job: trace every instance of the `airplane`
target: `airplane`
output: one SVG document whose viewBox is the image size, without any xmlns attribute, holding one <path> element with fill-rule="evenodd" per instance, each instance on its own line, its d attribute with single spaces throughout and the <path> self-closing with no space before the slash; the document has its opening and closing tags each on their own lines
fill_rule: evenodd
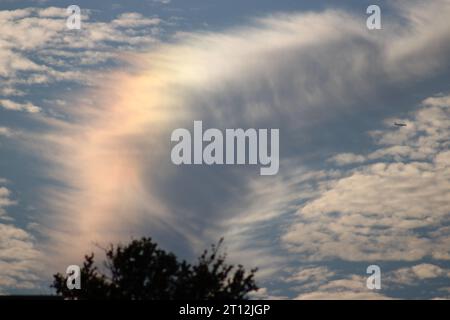
<svg viewBox="0 0 450 320">
<path fill-rule="evenodd" d="M 395 126 L 401 127 L 405 127 L 408 125 L 404 123 L 400 123 L 396 122 L 395 123 L 394 122 Z"/>
</svg>

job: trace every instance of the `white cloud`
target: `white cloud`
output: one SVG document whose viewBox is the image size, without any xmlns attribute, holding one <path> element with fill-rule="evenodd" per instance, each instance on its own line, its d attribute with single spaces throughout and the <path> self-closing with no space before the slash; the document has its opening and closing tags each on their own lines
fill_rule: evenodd
<svg viewBox="0 0 450 320">
<path fill-rule="evenodd" d="M 48 7 L 46 8 L 38 9 L 34 9 L 37 11 L 37 15 L 40 17 L 49 18 L 67 18 L 67 10 L 66 8 L 54 7 Z M 87 13 L 87 11 L 83 9 L 83 15 Z"/>
<path fill-rule="evenodd" d="M 41 265 L 40 262 L 41 257 L 39 251 L 35 248 L 33 236 L 26 232 L 26 231 L 11 224 L 2 222 L 5 220 L 11 220 L 7 214 L 5 208 L 18 203 L 11 199 L 11 191 L 5 187 L 0 186 L 0 288 L 4 293 L 8 292 L 10 288 L 32 288 L 36 287 L 39 279 L 38 272 Z M 0 185 L 7 183 L 6 179 L 0 178 Z"/>
<path fill-rule="evenodd" d="M 16 72 L 21 71 L 44 71 L 45 68 L 35 63 L 19 54 L 16 53 L 11 50 L 6 50 L 2 49 L 4 50 L 0 50 L 0 56 L 1 60 L 0 69 L 0 75 L 4 77 L 9 77 L 15 75 Z"/>
<path fill-rule="evenodd" d="M 299 271 L 285 280 L 290 281 L 305 282 L 314 281 L 322 281 L 326 280 L 335 274 L 335 273 L 330 271 L 325 267 L 308 267 L 310 268 L 305 268 Z"/>
<path fill-rule="evenodd" d="M 34 244 L 35 239 L 28 233 L 24 230 L 9 224 L 0 223 L 0 288 L 7 292 L 12 288 L 30 289 L 37 287 L 40 279 L 39 274 L 41 257 L 39 252 L 36 248 Z"/>
<path fill-rule="evenodd" d="M 0 136 L 2 135 L 8 137 L 12 135 L 12 133 L 10 129 L 6 127 L 0 127 Z M 0 183 L 2 183 L 2 181 L 0 178 Z"/>
<path fill-rule="evenodd" d="M 116 19 L 112 21 L 112 24 L 121 27 L 131 28 L 134 27 L 152 26 L 156 26 L 160 24 L 161 23 L 161 19 L 157 18 L 147 18 L 142 15 L 143 14 L 132 12 L 134 13 L 126 13 L 119 15 Z"/>
<path fill-rule="evenodd" d="M 288 297 L 280 295 L 274 295 L 270 294 L 268 289 L 263 287 L 264 288 L 259 288 L 259 289 L 250 293 L 249 294 L 249 295 L 251 299 L 260 300 L 284 300 L 288 299 Z"/>
<path fill-rule="evenodd" d="M 10 190 L 3 186 L 0 186 L 0 219 L 4 219 L 9 217 L 6 216 L 5 208 L 16 204 L 16 201 L 15 201 L 10 198 L 11 194 Z M 7 182 L 4 178 L 0 178 L 0 184 L 4 184 Z"/>
<path fill-rule="evenodd" d="M 0 100 L 0 106 L 7 110 L 22 111 L 30 113 L 38 113 L 42 110 L 41 109 L 40 107 L 36 106 L 29 102 L 25 103 L 19 103 L 9 100 Z"/>
<path fill-rule="evenodd" d="M 159 30 L 155 27 L 162 21 L 156 17 L 147 18 L 137 13 L 125 13 L 110 21 L 102 22 L 90 21 L 90 10 L 82 10 L 83 28 L 75 32 L 66 28 L 66 21 L 67 17 L 66 8 L 50 7 L 46 8 L 31 8 L 0 11 L 0 21 L 2 21 L 2 31 L 0 35 L 0 76 L 6 79 L 2 81 L 5 87 L 0 88 L 0 94 L 7 96 L 22 96 L 27 94 L 19 87 L 52 83 L 60 81 L 70 81 L 90 85 L 98 74 L 95 70 L 88 68 L 114 59 L 119 59 L 120 53 L 131 50 L 135 51 L 156 42 Z M 14 105 L 10 102 L 5 102 L 6 106 L 11 110 L 21 110 L 33 112 L 39 110 L 29 105 Z"/>
<path fill-rule="evenodd" d="M 423 103 L 428 106 L 435 107 L 441 107 L 448 108 L 450 105 L 450 96 L 441 96 L 437 97 L 432 97 L 425 99 Z M 440 119 L 445 121 L 447 119 Z"/>
<path fill-rule="evenodd" d="M 4 87 L 0 88 L 0 96 L 22 96 L 26 94 L 25 92 L 16 88 L 8 87 Z"/>
<path fill-rule="evenodd" d="M 440 278 L 446 278 L 450 279 L 450 270 L 432 264 L 426 263 L 422 263 L 411 267 L 407 267 L 398 269 L 391 272 L 387 275 L 385 282 L 388 286 L 403 285 L 413 285 L 418 286 L 424 282 L 422 281 L 427 281 L 431 279 Z"/>
<path fill-rule="evenodd" d="M 366 158 L 364 156 L 351 153 L 344 153 L 333 156 L 331 159 L 329 159 L 330 162 L 334 162 L 339 165 L 345 165 L 359 163 L 365 162 Z"/>
<path fill-rule="evenodd" d="M 390 299 L 390 298 L 372 290 L 367 289 L 366 284 L 366 279 L 365 277 L 353 275 L 347 278 L 335 280 L 333 280 L 325 284 L 321 285 L 311 292 L 299 294 L 296 299 L 300 300 L 377 300 Z"/>
<path fill-rule="evenodd" d="M 170 0 L 149 0 L 150 2 L 164 4 L 168 4 L 172 1 Z"/>
<path fill-rule="evenodd" d="M 207 177 L 198 172 L 177 170 L 168 163 L 166 138 L 169 131 L 200 116 L 216 127 L 271 127 L 280 125 L 296 139 L 285 147 L 312 147 L 296 141 L 308 135 L 312 123 L 319 126 L 326 120 L 361 107 L 361 100 L 378 95 L 386 82 L 402 87 L 411 80 L 407 77 L 399 79 L 397 74 L 417 74 L 416 79 L 426 79 L 435 73 L 434 65 L 403 64 L 404 55 L 429 56 L 425 45 L 448 38 L 450 29 L 440 27 L 449 21 L 439 14 L 437 28 L 432 24 L 421 26 L 429 37 L 422 37 L 418 47 L 413 20 L 394 26 L 397 32 L 371 33 L 364 28 L 364 17 L 332 10 L 319 13 L 276 15 L 253 22 L 249 25 L 218 33 L 193 33 L 180 35 L 178 41 L 130 58 L 134 73 L 116 72 L 102 79 L 91 96 L 96 108 L 77 101 L 64 110 L 76 119 L 75 123 L 57 122 L 47 135 L 30 139 L 31 145 L 53 165 L 47 174 L 70 188 L 48 190 L 49 210 L 58 220 L 41 221 L 56 230 L 51 244 L 63 252 L 72 239 L 83 239 L 78 245 L 83 252 L 94 240 L 115 241 L 134 232 L 157 232 L 164 226 L 171 226 L 174 235 L 191 244 L 207 243 L 220 232 L 240 240 L 233 248 L 245 248 L 262 222 L 276 220 L 282 211 L 299 209 L 298 219 L 281 238 L 291 251 L 306 254 L 310 260 L 337 257 L 349 260 L 384 259 L 414 260 L 431 253 L 436 257 L 447 257 L 446 238 L 441 236 L 430 239 L 419 237 L 414 230 L 421 226 L 438 226 L 448 211 L 446 197 L 446 156 L 435 148 L 446 135 L 444 124 L 435 119 L 447 111 L 430 108 L 417 113 L 404 130 L 373 132 L 378 143 L 394 147 L 406 141 L 413 151 L 435 160 L 431 162 L 385 163 L 367 164 L 352 170 L 315 172 L 317 179 L 301 180 L 308 168 L 296 172 L 299 154 L 289 155 L 279 180 L 253 183 L 248 172 L 209 173 Z M 110 24 L 100 23 L 86 31 L 90 36 L 78 45 L 92 50 L 97 41 L 116 40 L 123 36 Z M 435 51 L 432 60 L 447 66 L 449 50 Z M 371 154 L 373 161 L 399 151 L 380 147 L 381 152 Z M 181 184 L 196 182 L 189 190 L 175 191 Z M 271 253 L 268 268 L 272 270 L 279 257 Z M 360 163 L 370 155 L 354 155 L 351 160 Z M 409 149 L 401 153 L 408 157 Z"/>
<path fill-rule="evenodd" d="M 46 259 L 68 259 L 67 254 L 79 258 L 96 241 L 106 242 L 127 239 L 132 235 L 163 232 L 183 245 L 202 246 L 221 234 L 229 235 L 237 255 L 264 266 L 265 276 L 283 268 L 287 259 L 324 260 L 335 257 L 347 260 L 417 260 L 429 254 L 436 258 L 448 258 L 449 229 L 440 224 L 447 218 L 448 154 L 439 149 L 445 147 L 449 128 L 438 118 L 448 113 L 434 100 L 410 118 L 406 128 L 391 130 L 385 128 L 371 133 L 378 143 L 378 150 L 368 154 L 337 155 L 331 162 L 358 164 L 357 168 L 315 171 L 299 165 L 303 153 L 314 147 L 301 142 L 309 137 L 313 126 L 321 126 L 328 119 L 365 107 L 361 102 L 380 93 L 388 82 L 395 89 L 432 76 L 437 66 L 448 67 L 449 48 L 427 50 L 449 38 L 448 7 L 439 8 L 439 15 L 427 9 L 423 19 L 414 18 L 423 8 L 403 3 L 399 10 L 407 10 L 412 18 L 392 27 L 397 32 L 371 33 L 364 28 L 364 17 L 333 10 L 317 13 L 276 15 L 219 33 L 180 34 L 178 40 L 142 54 L 127 57 L 134 68 L 129 74 L 119 71 L 101 79 L 91 79 L 98 86 L 83 100 L 74 101 L 64 108 L 72 121 L 49 121 L 49 132 L 44 135 L 29 137 L 30 148 L 50 163 L 44 174 L 66 186 L 44 190 L 48 215 L 38 223 L 50 228 L 48 250 L 56 254 Z M 272 180 L 255 180 L 248 171 L 210 171 L 178 169 L 170 165 L 167 155 L 169 130 L 189 123 L 198 117 L 204 117 L 215 127 L 266 127 L 281 126 L 294 141 L 286 141 L 285 150 L 298 150 L 295 154 L 287 154 L 280 175 Z M 52 53 L 45 70 L 39 71 L 35 81 L 49 81 L 53 78 L 89 78 L 82 74 L 57 73 L 51 65 L 65 64 L 62 58 L 72 56 L 64 48 L 81 48 L 90 52 L 85 61 L 103 59 L 95 54 L 101 48 L 110 49 L 109 41 L 126 46 L 150 43 L 155 39 L 121 32 L 111 23 L 87 24 L 82 38 L 66 32 L 52 40 L 43 35 L 30 44 L 18 38 L 16 42 L 26 50 L 31 45 Z M 364 297 L 380 297 L 361 288 L 362 278 L 348 278 L 320 284 L 317 292 L 319 296 Z M 278 228 L 267 227 L 263 223 L 272 222 L 298 209 L 297 219 Z M 278 241 L 290 251 L 274 254 L 273 243 Z M 434 229 L 426 238 L 421 236 L 415 229 L 426 226 Z M 134 24 L 129 15 L 118 19 L 122 25 Z M 422 20 L 436 19 L 436 23 L 422 24 Z M 406 161 L 392 164 L 392 158 Z M 57 29 L 54 21 L 45 21 Z M 22 24 L 40 23 L 28 20 Z"/>
<path fill-rule="evenodd" d="M 336 277 L 336 272 L 335 272 L 324 266 L 307 266 L 300 269 L 284 279 L 285 282 L 290 284 L 291 288 L 299 288 L 303 293 L 305 290 L 312 291 L 316 291 L 321 286 L 329 282 Z"/>
<path fill-rule="evenodd" d="M 444 97 L 437 100 L 427 99 L 420 108 L 411 115 L 407 129 L 388 128 L 377 132 L 376 138 L 381 147 L 367 157 L 378 162 L 360 165 L 343 172 L 343 177 L 327 181 L 328 187 L 298 210 L 298 222 L 289 228 L 283 239 L 289 246 L 290 250 L 307 254 L 310 259 L 321 259 L 325 257 L 339 257 L 346 260 L 416 260 L 429 256 L 438 259 L 450 259 L 449 236 L 438 233 L 450 219 L 450 153 L 446 144 L 450 137 L 450 107 L 445 103 L 449 98 Z M 432 232 L 420 231 L 422 228 L 431 228 Z"/>
</svg>

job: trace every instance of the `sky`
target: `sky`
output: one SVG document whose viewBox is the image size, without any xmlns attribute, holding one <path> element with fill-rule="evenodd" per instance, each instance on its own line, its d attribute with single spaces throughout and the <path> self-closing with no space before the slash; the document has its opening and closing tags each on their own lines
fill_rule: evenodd
<svg viewBox="0 0 450 320">
<path fill-rule="evenodd" d="M 260 289 L 251 297 L 265 299 L 449 299 L 450 291 L 450 0 L 376 1 L 381 9 L 382 30 L 369 30 L 366 26 L 368 1 L 167 0 L 125 1 L 0 1 L 0 294 L 49 294 L 52 275 L 80 262 L 84 254 L 106 245 L 150 235 L 160 246 L 192 261 L 205 248 L 223 237 L 230 261 L 259 269 L 256 278 Z M 171 133 L 178 128 L 192 129 L 194 120 L 202 120 L 205 128 L 276 128 L 280 130 L 280 167 L 277 175 L 261 176 L 255 166 L 206 165 L 176 166 L 171 161 Z M 81 30 L 68 30 L 66 8 L 74 3 L 81 8 Z M 381 290 L 367 289 L 367 269 L 371 264 L 381 267 Z M 399 128 L 394 122 L 407 124 Z"/>
</svg>

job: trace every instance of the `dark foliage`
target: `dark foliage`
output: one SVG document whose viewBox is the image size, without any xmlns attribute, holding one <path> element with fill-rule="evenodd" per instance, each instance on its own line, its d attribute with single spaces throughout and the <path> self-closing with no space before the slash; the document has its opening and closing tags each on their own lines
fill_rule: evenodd
<svg viewBox="0 0 450 320">
<path fill-rule="evenodd" d="M 102 273 L 94 264 L 94 254 L 85 256 L 85 260 L 81 269 L 81 290 L 69 290 L 66 285 L 67 276 L 59 273 L 54 275 L 54 280 L 52 287 L 56 289 L 56 293 L 67 299 L 122 299 L 145 300 L 239 300 L 248 299 L 248 293 L 257 289 L 254 278 L 256 268 L 247 273 L 242 265 L 234 266 L 226 263 L 226 255 L 219 252 L 222 240 L 216 245 L 212 245 L 211 250 L 205 250 L 198 260 L 196 264 L 189 264 L 185 261 L 179 261 L 176 256 L 161 249 L 149 238 L 143 238 L 139 240 L 134 240 L 128 245 L 111 246 L 106 250 L 105 273 Z"/>
</svg>

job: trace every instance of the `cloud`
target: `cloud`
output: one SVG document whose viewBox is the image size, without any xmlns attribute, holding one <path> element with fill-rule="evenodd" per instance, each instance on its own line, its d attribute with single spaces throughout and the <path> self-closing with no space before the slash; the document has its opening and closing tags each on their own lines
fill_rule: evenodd
<svg viewBox="0 0 450 320">
<path fill-rule="evenodd" d="M 409 267 L 401 268 L 391 272 L 388 276 L 385 282 L 389 285 L 413 285 L 418 286 L 423 283 L 424 280 L 427 281 L 431 279 L 439 278 L 446 279 L 443 281 L 448 281 L 448 278 L 450 278 L 450 270 L 431 264 L 427 263 L 423 263 Z"/>
<path fill-rule="evenodd" d="M 161 4 L 168 4 L 172 1 L 170 0 L 150 0 L 150 2 Z"/>
<path fill-rule="evenodd" d="M 23 229 L 18 228 L 11 224 L 5 224 L 0 222 L 0 287 L 3 291 L 8 292 L 12 289 L 30 289 L 38 287 L 40 278 L 41 266 L 40 262 L 42 258 L 39 252 L 34 245 L 35 239 Z"/>
<path fill-rule="evenodd" d="M 381 291 L 368 289 L 366 283 L 368 278 L 362 275 L 354 274 L 343 275 L 341 270 L 332 270 L 326 266 L 309 265 L 299 269 L 283 280 L 290 285 L 290 289 L 295 292 L 294 298 L 298 300 L 369 300 L 392 299 Z"/>
<path fill-rule="evenodd" d="M 352 153 L 343 153 L 334 156 L 328 161 L 334 162 L 338 165 L 345 165 L 359 163 L 365 162 L 365 157 L 361 155 L 357 155 Z"/>
<path fill-rule="evenodd" d="M 9 218 L 6 214 L 5 208 L 14 205 L 18 203 L 10 198 L 11 194 L 11 191 L 5 187 L 4 186 L 0 186 L 0 219 L 9 219 Z M 9 182 L 5 178 L 1 178 L 0 179 L 0 185 L 3 185 Z"/>
<path fill-rule="evenodd" d="M 170 226 L 174 236 L 198 244 L 219 231 L 235 234 L 240 227 L 227 223 L 245 218 L 250 224 L 274 218 L 272 207 L 281 205 L 271 202 L 263 219 L 261 202 L 249 213 L 253 200 L 246 196 L 252 187 L 251 172 L 225 172 L 188 168 L 174 168 L 168 160 L 169 144 L 165 143 L 172 128 L 187 126 L 193 119 L 200 118 L 215 127 L 284 127 L 287 149 L 295 150 L 307 146 L 289 140 L 287 134 L 298 137 L 315 134 L 309 124 L 319 124 L 339 115 L 342 110 L 357 109 L 363 98 L 376 96 L 386 79 L 397 79 L 397 73 L 417 72 L 416 65 L 401 64 L 400 60 L 410 51 L 415 57 L 426 53 L 424 46 L 405 45 L 416 41 L 415 34 L 410 32 L 387 33 L 381 38 L 360 27 L 363 19 L 338 11 L 326 11 L 322 13 L 278 15 L 258 20 L 251 25 L 222 33 L 198 34 L 183 34 L 177 43 L 165 45 L 147 54 L 129 56 L 134 65 L 134 73 L 117 72 L 103 78 L 98 90 L 90 94 L 96 98 L 90 105 L 77 104 L 76 111 L 67 113 L 78 119 L 73 123 L 55 123 L 55 131 L 43 136 L 47 140 L 35 146 L 58 152 L 43 152 L 52 156 L 47 160 L 55 166 L 48 174 L 65 184 L 69 189 L 49 190 L 50 210 L 59 217 L 52 222 L 61 233 L 56 242 L 71 242 L 70 236 L 93 241 L 119 238 L 146 225 L 152 234 Z M 433 243 L 436 255 L 445 255 L 443 244 L 413 236 L 399 241 L 392 229 L 382 232 L 386 225 L 398 225 L 402 235 L 412 234 L 411 228 L 421 225 L 421 218 L 432 224 L 445 215 L 447 204 L 442 198 L 446 179 L 435 170 L 445 170 L 445 154 L 440 154 L 433 163 L 374 164 L 346 174 L 341 179 L 325 180 L 319 185 L 327 190 L 299 211 L 308 221 L 296 223 L 282 239 L 294 247 L 292 251 L 312 253 L 317 258 L 339 255 L 349 260 L 379 257 L 414 259 L 424 255 Z M 118 35 L 110 25 L 99 24 L 88 39 L 106 40 Z M 375 133 L 382 144 L 409 139 L 409 133 L 394 133 L 386 134 Z M 410 199 L 405 193 L 408 186 L 416 190 L 416 206 L 409 212 L 403 202 Z M 426 204 L 422 199 L 431 195 L 436 202 L 437 217 L 428 216 Z M 388 202 L 380 201 L 379 193 L 386 186 L 399 196 Z M 431 135 L 423 135 L 417 150 L 426 154 Z M 447 38 L 449 29 L 437 28 L 431 40 Z M 421 76 L 425 79 L 436 70 L 420 66 Z M 439 52 L 433 59 L 445 65 L 447 56 Z M 193 179 L 197 181 L 187 194 L 182 186 Z M 344 213 L 340 218 L 327 216 L 331 209 Z M 378 252 L 379 242 L 390 247 L 390 252 Z M 397 61 L 404 69 L 392 72 L 390 66 Z M 371 215 L 384 215 L 387 210 L 398 215 L 367 218 Z M 395 54 L 398 41 L 407 49 Z M 372 230 L 375 234 L 369 244 L 365 234 Z M 355 193 L 367 200 L 350 201 Z M 425 192 L 416 189 L 424 183 L 429 189 Z M 296 199 L 290 191 L 283 198 Z M 278 193 L 284 193 L 286 189 L 282 182 Z M 338 250 L 342 244 L 350 244 L 346 250 Z M 438 15 L 439 26 L 444 23 L 443 16 Z M 287 166 L 286 177 L 294 168 Z M 413 215 L 405 220 L 404 211 Z M 318 192 L 316 188 L 310 187 L 311 194 Z M 353 188 L 356 182 L 360 190 Z M 272 192 L 266 192 L 271 200 Z M 284 154 L 293 158 L 297 155 Z M 433 25 L 422 27 L 432 29 Z"/>
<path fill-rule="evenodd" d="M 389 25 L 391 32 L 375 33 L 366 31 L 364 18 L 336 10 L 313 13 L 275 15 L 252 21 L 248 25 L 214 33 L 181 33 L 169 44 L 163 44 L 144 53 L 122 55 L 129 69 L 100 74 L 102 79 L 92 78 L 92 86 L 60 109 L 65 116 L 57 119 L 40 119 L 48 129 L 38 135 L 22 136 L 28 149 L 40 155 L 47 164 L 41 175 L 59 182 L 41 189 L 44 201 L 38 206 L 48 214 L 39 218 L 49 240 L 46 244 L 47 259 L 59 267 L 72 259 L 78 259 L 97 242 L 102 244 L 148 233 L 166 245 L 188 255 L 225 234 L 234 257 L 251 257 L 250 262 L 262 266 L 261 273 L 272 276 L 291 263 L 338 258 L 351 261 L 394 260 L 416 261 L 430 254 L 437 259 L 448 259 L 448 169 L 448 129 L 445 97 L 427 99 L 422 107 L 407 117 L 407 127 L 393 130 L 391 118 L 369 133 L 374 140 L 373 150 L 358 155 L 354 150 L 335 150 L 343 139 L 336 127 L 343 117 L 357 119 L 353 114 L 379 113 L 378 118 L 398 117 L 400 112 L 391 109 L 405 88 L 416 89 L 417 81 L 427 81 L 449 66 L 450 49 L 444 45 L 450 34 L 447 19 L 450 9 L 445 5 L 421 12 L 423 6 L 402 1 L 398 10 L 405 13 L 405 21 Z M 268 178 L 256 177 L 250 167 L 175 167 L 170 162 L 170 134 L 175 128 L 190 127 L 197 118 L 214 128 L 281 128 L 282 158 L 279 176 Z M 130 46 L 152 42 L 155 38 L 136 36 L 133 41 L 111 23 L 97 23 L 85 32 L 87 40 L 74 41 L 73 33 L 58 37 L 47 47 L 53 58 L 47 63 L 57 65 L 72 57 L 62 47 L 69 43 L 71 49 L 82 48 L 90 52 L 86 60 L 97 59 L 95 52 L 111 41 Z M 356 274 L 319 284 L 316 293 L 300 294 L 299 298 L 318 297 L 375 298 L 380 296 L 361 287 L 365 282 Z M 53 73 L 45 69 L 41 75 L 63 78 L 67 73 Z M 121 25 L 134 24 L 129 15 L 118 18 Z M 298 274 L 297 284 L 307 276 L 318 278 L 310 271 Z M 333 168 L 333 163 L 353 166 Z M 418 230 L 425 227 L 426 237 Z M 431 19 L 436 23 L 422 23 Z"/>
<path fill-rule="evenodd" d="M 308 282 L 312 280 L 318 281 L 322 281 L 327 279 L 334 275 L 335 274 L 327 269 L 328 268 L 322 267 L 313 267 L 309 268 L 305 268 L 291 276 L 286 280 L 289 281 Z"/>
<path fill-rule="evenodd" d="M 0 186 L 0 289 L 5 293 L 14 288 L 28 289 L 37 287 L 40 278 L 39 275 L 41 257 L 39 252 L 34 245 L 35 240 L 33 236 L 26 231 L 13 225 L 14 224 L 3 222 L 13 220 L 7 214 L 4 208 L 17 204 L 17 201 L 11 199 L 11 191 L 4 186 Z M 0 185 L 7 183 L 6 179 L 0 178 Z"/>
<path fill-rule="evenodd" d="M 0 136 L 7 136 L 7 137 L 11 135 L 11 132 L 9 128 L 5 127 L 0 127 Z"/>
<path fill-rule="evenodd" d="M 48 8 L 34 9 L 30 9 L 37 13 L 37 16 L 45 18 L 67 18 L 67 8 L 53 7 L 46 7 Z M 89 13 L 91 11 L 87 10 L 83 10 L 83 14 Z"/>
<path fill-rule="evenodd" d="M 3 96 L 21 96 L 25 95 L 25 92 L 21 90 L 15 89 L 17 88 L 7 87 L 3 87 L 1 88 L 0 89 L 0 95 Z"/>
<path fill-rule="evenodd" d="M 259 289 L 250 293 L 249 294 L 250 298 L 256 300 L 285 300 L 289 298 L 285 296 L 276 295 L 272 295 L 270 294 L 268 289 L 266 288 L 259 288 Z"/>
<path fill-rule="evenodd" d="M 30 113 L 39 113 L 42 109 L 38 107 L 29 102 L 25 103 L 17 103 L 13 101 L 9 100 L 0 100 L 0 104 L 4 109 L 16 111 L 22 111 Z"/>
<path fill-rule="evenodd" d="M 161 23 L 161 19 L 157 18 L 147 18 L 142 15 L 142 14 L 132 12 L 134 13 L 124 13 L 120 15 L 114 20 L 113 19 L 112 24 L 117 26 L 120 27 L 130 28 L 134 27 L 153 26 L 159 25 Z"/>
<path fill-rule="evenodd" d="M 433 264 L 427 263 L 413 264 L 407 267 L 395 268 L 385 272 L 385 264 L 381 269 L 381 289 L 377 290 L 372 290 L 367 288 L 368 274 L 353 274 L 356 266 L 352 265 L 351 271 L 344 268 L 329 269 L 334 264 L 328 264 L 324 261 L 316 265 L 309 265 L 298 268 L 294 267 L 288 272 L 288 276 L 283 279 L 284 283 L 289 285 L 289 289 L 294 293 L 294 299 L 307 300 L 322 299 L 326 300 L 335 299 L 341 300 L 368 299 L 395 299 L 404 297 L 413 298 L 421 297 L 417 292 L 417 288 L 421 288 L 426 294 L 426 298 L 444 298 L 447 290 L 445 286 L 450 275 L 449 269 L 443 268 Z M 270 294 L 270 290 L 264 290 L 267 296 Z M 360 269 L 364 273 L 365 267 Z"/>
<path fill-rule="evenodd" d="M 131 50 L 135 51 L 156 42 L 160 29 L 156 28 L 162 20 L 156 17 L 148 18 L 138 13 L 124 13 L 109 22 L 90 21 L 91 10 L 82 10 L 82 18 L 83 22 L 81 30 L 68 30 L 66 26 L 67 13 L 65 8 L 49 7 L 47 8 L 30 8 L 0 11 L 0 19 L 2 23 L 2 32 L 0 36 L 0 75 L 3 79 L 0 94 L 7 96 L 26 96 L 33 86 L 46 85 L 63 81 L 87 85 L 93 84 L 98 72 L 90 68 L 101 65 L 105 69 L 105 64 L 119 58 L 120 52 Z M 14 104 L 8 100 L 2 100 L 9 110 L 31 110 L 35 113 L 38 109 L 30 106 Z M 26 87 L 27 91 L 22 90 Z"/>
<path fill-rule="evenodd" d="M 389 298 L 377 292 L 366 289 L 366 279 L 363 277 L 354 275 L 344 279 L 334 280 L 320 286 L 315 290 L 311 292 L 298 295 L 295 299 L 302 300 L 380 300 L 389 299 Z"/>
<path fill-rule="evenodd" d="M 360 157 L 376 160 L 374 162 L 360 165 L 341 172 L 342 178 L 327 180 L 328 187 L 317 197 L 309 201 L 298 210 L 298 222 L 290 227 L 283 239 L 293 251 L 305 253 L 312 259 L 321 259 L 327 257 L 339 257 L 346 260 L 360 261 L 375 260 L 418 260 L 428 256 L 438 259 L 450 259 L 448 236 L 439 234 L 444 231 L 449 220 L 450 202 L 448 195 L 450 188 L 450 153 L 447 148 L 450 135 L 450 106 L 444 103 L 449 97 L 426 99 L 420 108 L 411 115 L 406 130 L 391 127 L 376 132 L 374 136 L 381 148 L 369 155 Z M 429 227 L 429 231 L 422 230 Z"/>
</svg>

